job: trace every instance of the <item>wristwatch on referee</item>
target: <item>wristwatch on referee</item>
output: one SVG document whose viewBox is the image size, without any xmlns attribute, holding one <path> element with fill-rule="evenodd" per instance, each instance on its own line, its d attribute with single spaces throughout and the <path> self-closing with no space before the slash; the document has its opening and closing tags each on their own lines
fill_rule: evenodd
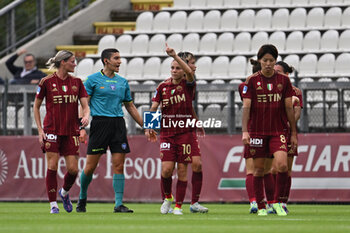
<svg viewBox="0 0 350 233">
<path fill-rule="evenodd" d="M 81 130 L 85 129 L 84 125 L 83 127 L 81 121 L 82 119 L 83 118 L 79 118 L 79 130 Z"/>
</svg>

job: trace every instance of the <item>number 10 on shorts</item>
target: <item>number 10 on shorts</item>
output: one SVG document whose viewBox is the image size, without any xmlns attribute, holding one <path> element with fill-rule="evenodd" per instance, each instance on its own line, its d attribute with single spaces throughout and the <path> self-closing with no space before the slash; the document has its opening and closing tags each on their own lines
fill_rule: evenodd
<svg viewBox="0 0 350 233">
<path fill-rule="evenodd" d="M 143 128 L 148 129 L 160 129 L 161 125 L 161 115 L 160 111 L 153 112 L 147 111 L 145 111 L 143 115 Z"/>
</svg>

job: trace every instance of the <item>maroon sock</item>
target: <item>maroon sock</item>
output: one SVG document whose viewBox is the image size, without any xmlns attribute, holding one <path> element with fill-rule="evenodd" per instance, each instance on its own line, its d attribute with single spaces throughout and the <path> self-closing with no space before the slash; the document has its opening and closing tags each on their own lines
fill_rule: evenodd
<svg viewBox="0 0 350 233">
<path fill-rule="evenodd" d="M 187 185 L 187 181 L 183 181 L 179 180 L 177 181 L 176 194 L 176 207 L 179 207 L 180 208 L 184 200 L 186 192 Z"/>
<path fill-rule="evenodd" d="M 160 183 L 161 193 L 161 197 L 163 201 L 165 199 L 164 190 L 162 179 Z"/>
<path fill-rule="evenodd" d="M 285 189 L 285 195 L 284 193 L 285 199 L 285 203 L 289 202 L 288 201 L 291 187 L 291 176 L 288 176 L 287 183 Z"/>
<path fill-rule="evenodd" d="M 163 189 L 163 193 L 166 199 L 167 198 L 171 198 L 172 190 L 172 178 L 171 176 L 167 178 L 161 177 L 161 180 Z"/>
<path fill-rule="evenodd" d="M 266 208 L 266 206 L 264 200 L 264 183 L 263 185 L 264 178 L 262 177 L 254 176 L 253 180 L 254 186 L 254 191 L 256 199 L 257 205 L 258 205 L 258 209 L 262 209 Z"/>
<path fill-rule="evenodd" d="M 193 172 L 192 175 L 192 197 L 191 204 L 198 202 L 200 196 L 202 185 L 202 181 L 203 177 L 202 172 Z"/>
<path fill-rule="evenodd" d="M 270 204 L 274 202 L 274 185 L 275 187 L 274 179 L 271 173 L 267 173 L 269 174 L 264 175 L 264 185 L 266 197 L 267 203 Z"/>
<path fill-rule="evenodd" d="M 285 188 L 287 184 L 288 176 L 288 172 L 278 172 L 277 176 L 276 177 L 276 182 L 275 189 L 276 187 L 275 194 L 275 198 L 274 196 L 275 202 L 284 202 L 285 200 L 284 201 Z"/>
<path fill-rule="evenodd" d="M 68 172 L 67 171 L 64 177 L 64 180 L 63 189 L 68 192 L 71 188 L 75 181 L 77 176 L 77 174 L 71 174 Z"/>
<path fill-rule="evenodd" d="M 57 171 L 52 170 L 48 169 L 47 171 L 46 178 L 46 189 L 49 200 L 49 202 L 53 202 L 56 201 L 57 193 Z"/>
<path fill-rule="evenodd" d="M 253 174 L 250 174 L 246 175 L 246 190 L 248 195 L 249 201 L 250 202 L 256 201 L 254 190 L 254 186 L 253 179 L 254 179 Z"/>
</svg>

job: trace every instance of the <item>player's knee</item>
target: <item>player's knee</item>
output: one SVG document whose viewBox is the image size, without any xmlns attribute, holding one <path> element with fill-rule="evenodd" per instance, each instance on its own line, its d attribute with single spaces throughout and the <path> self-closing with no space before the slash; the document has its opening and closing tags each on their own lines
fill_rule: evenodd
<svg viewBox="0 0 350 233">
<path fill-rule="evenodd" d="M 192 163 L 192 171 L 195 172 L 201 172 L 202 170 L 202 166 L 201 162 L 194 162 L 196 163 Z"/>
<path fill-rule="evenodd" d="M 257 166 L 254 170 L 254 176 L 260 176 L 260 177 L 264 175 L 264 168 L 257 168 Z"/>
<path fill-rule="evenodd" d="M 163 167 L 162 170 L 162 176 L 165 178 L 167 178 L 171 176 L 173 171 L 172 170 L 172 169 L 167 167 Z"/>
<path fill-rule="evenodd" d="M 280 163 L 278 167 L 278 171 L 281 172 L 287 172 L 288 171 L 288 167 L 287 164 L 281 163 Z"/>
<path fill-rule="evenodd" d="M 76 167 L 67 169 L 69 174 L 73 175 L 77 175 L 79 171 L 78 172 L 78 168 L 74 168 Z"/>
</svg>

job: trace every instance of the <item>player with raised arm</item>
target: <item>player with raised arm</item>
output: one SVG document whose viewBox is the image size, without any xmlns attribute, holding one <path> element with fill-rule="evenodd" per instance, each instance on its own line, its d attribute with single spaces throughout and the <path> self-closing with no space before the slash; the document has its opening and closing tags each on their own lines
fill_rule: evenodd
<svg viewBox="0 0 350 233">
<path fill-rule="evenodd" d="M 159 84 L 155 95 L 152 100 L 153 102 L 150 111 L 156 111 L 160 105 L 162 112 L 162 125 L 160 133 L 160 154 L 162 162 L 161 181 L 165 198 L 159 212 L 166 215 L 171 207 L 173 199 L 172 190 L 172 175 L 176 164 L 178 179 L 176 189 L 176 203 L 173 212 L 176 215 L 182 215 L 182 204 L 185 196 L 187 185 L 187 165 L 192 162 L 192 157 L 200 154 L 196 132 L 196 128 L 186 125 L 186 122 L 190 121 L 194 118 L 192 102 L 195 92 L 195 80 L 191 69 L 188 64 L 177 55 L 174 50 L 166 45 L 166 51 L 168 55 L 174 58 L 171 64 L 171 77 Z M 156 135 L 151 133 L 147 128 L 144 132 L 150 141 L 156 141 Z M 172 125 L 168 125 L 169 122 L 177 122 L 177 126 Z"/>
</svg>

